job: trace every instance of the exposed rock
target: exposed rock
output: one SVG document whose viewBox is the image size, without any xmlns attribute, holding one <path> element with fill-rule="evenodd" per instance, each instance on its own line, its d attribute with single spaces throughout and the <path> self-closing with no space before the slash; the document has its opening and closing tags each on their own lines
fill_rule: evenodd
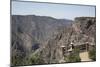
<svg viewBox="0 0 100 67">
<path fill-rule="evenodd" d="M 21 56 L 23 56 L 22 60 L 23 60 L 27 57 L 34 56 L 36 54 L 38 54 L 43 61 L 42 65 L 43 64 L 60 63 L 64 63 L 64 56 L 62 48 L 63 45 L 65 48 L 65 53 L 67 53 L 67 51 L 70 47 L 70 44 L 73 43 L 74 45 L 75 46 L 83 44 L 87 42 L 91 45 L 96 45 L 96 38 L 95 40 L 96 34 L 96 21 L 95 17 L 77 17 L 73 23 L 72 22 L 71 20 L 57 19 L 49 17 L 42 16 L 38 16 L 32 15 L 24 16 L 14 15 L 16 16 L 12 16 L 12 42 L 11 46 L 12 50 L 12 57 L 14 57 L 16 55 L 21 55 L 19 54 L 21 53 L 25 53 Z M 14 65 L 21 65 L 20 63 L 16 64 L 11 63 Z M 19 51 L 20 53 L 16 53 Z M 26 62 L 27 64 L 29 63 L 27 62 Z M 25 65 L 25 63 L 22 64 Z M 38 62 L 37 64 L 39 64 Z"/>
<path fill-rule="evenodd" d="M 95 30 L 96 32 L 95 28 L 96 30 L 95 23 L 96 25 L 95 18 L 91 17 L 79 17 L 75 19 L 75 23 L 72 24 L 72 26 L 68 27 L 61 28 L 61 32 L 60 30 L 59 32 L 56 36 L 55 38 L 49 40 L 46 46 L 42 52 L 41 56 L 42 54 L 44 57 L 42 58 L 46 60 L 44 60 L 45 62 L 43 63 L 63 63 L 63 61 L 60 61 L 65 59 L 63 58 L 64 56 L 62 52 L 63 52 L 61 46 L 66 46 L 66 50 L 68 50 L 70 46 L 71 42 L 73 42 L 74 46 L 82 45 L 87 43 L 87 42 L 91 45 L 96 45 L 95 42 L 96 44 L 95 39 L 95 34 L 96 36 Z M 66 52 L 67 54 L 67 51 Z"/>
</svg>

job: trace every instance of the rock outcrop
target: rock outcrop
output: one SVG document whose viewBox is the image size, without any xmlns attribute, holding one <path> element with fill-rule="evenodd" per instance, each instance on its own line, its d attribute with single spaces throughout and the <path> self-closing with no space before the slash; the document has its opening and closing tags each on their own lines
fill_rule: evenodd
<svg viewBox="0 0 100 67">
<path fill-rule="evenodd" d="M 43 63 L 61 63 L 65 62 L 61 60 L 64 60 L 64 54 L 63 56 L 62 46 L 65 46 L 66 52 L 66 54 L 68 49 L 69 49 L 71 43 L 73 42 L 74 46 L 82 45 L 87 43 L 88 41 L 89 45 L 94 45 L 94 46 L 96 45 L 95 38 L 96 32 L 95 34 L 96 30 L 96 26 L 95 28 L 96 22 L 94 17 L 77 17 L 79 18 L 75 18 L 75 22 L 69 27 L 59 28 L 62 29 L 58 31 L 60 32 L 53 38 L 49 40 L 46 46 L 41 52 L 43 52 L 40 54 L 44 57 L 41 58 L 43 58 L 45 62 Z"/>
<path fill-rule="evenodd" d="M 51 18 L 52 17 L 38 16 L 32 15 L 24 16 L 14 15 L 16 16 L 12 16 L 12 42 L 11 46 L 12 58 L 12 65 L 20 65 L 31 64 L 27 61 L 28 62 L 23 62 L 26 61 L 26 58 L 31 57 L 32 57 L 37 54 L 42 60 L 43 61 L 42 65 L 43 64 L 59 63 L 64 63 L 64 56 L 62 48 L 63 45 L 65 48 L 65 53 L 67 53 L 67 51 L 70 47 L 70 44 L 73 43 L 74 43 L 74 46 L 80 45 L 85 43 L 87 42 L 91 45 L 96 45 L 96 21 L 95 17 L 79 17 L 75 18 L 74 22 L 70 20 L 59 19 Z M 14 59 L 16 56 L 20 56 L 15 59 L 20 59 L 22 63 L 16 61 L 15 63 L 14 60 Z M 40 64 L 42 63 L 36 63 L 35 64 Z M 30 63 L 33 64 L 34 64 L 34 63 Z"/>
</svg>

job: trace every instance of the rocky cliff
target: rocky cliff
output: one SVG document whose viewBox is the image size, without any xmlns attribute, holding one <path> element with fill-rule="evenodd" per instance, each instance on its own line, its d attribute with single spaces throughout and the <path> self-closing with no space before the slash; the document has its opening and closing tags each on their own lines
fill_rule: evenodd
<svg viewBox="0 0 100 67">
<path fill-rule="evenodd" d="M 70 27 L 66 27 L 62 28 L 61 29 L 59 32 L 54 38 L 50 39 L 45 47 L 41 52 L 43 52 L 40 54 L 44 57 L 41 58 L 43 58 L 45 62 L 43 63 L 61 63 L 65 62 L 63 61 L 64 57 L 63 59 L 64 56 L 63 55 L 62 46 L 65 46 L 65 49 L 68 50 L 68 48 L 73 41 L 74 46 L 76 46 L 84 44 L 88 42 L 90 45 L 96 45 L 95 36 L 96 38 L 96 29 L 95 24 L 96 26 L 96 21 L 94 17 L 76 17 L 74 22 Z"/>
<path fill-rule="evenodd" d="M 87 42 L 91 45 L 96 45 L 96 27 L 96 21 L 95 17 L 76 17 L 74 21 L 62 19 L 57 19 L 49 17 L 41 16 L 37 16 L 33 15 L 29 16 L 22 16 L 17 15 L 13 16 L 12 17 L 12 42 L 11 46 L 12 54 L 12 65 L 19 65 L 36 64 L 42 64 L 61 63 L 65 62 L 64 59 L 63 51 L 62 50 L 62 46 L 64 46 L 66 51 L 67 51 L 71 43 L 73 42 L 75 46 L 83 44 Z M 17 60 L 20 59 L 21 61 L 22 62 L 14 61 L 14 60 L 17 55 Z M 35 59 L 34 60 L 34 56 L 36 56 L 35 58 L 37 57 L 39 58 Z M 36 61 L 39 60 L 41 61 Z"/>
</svg>

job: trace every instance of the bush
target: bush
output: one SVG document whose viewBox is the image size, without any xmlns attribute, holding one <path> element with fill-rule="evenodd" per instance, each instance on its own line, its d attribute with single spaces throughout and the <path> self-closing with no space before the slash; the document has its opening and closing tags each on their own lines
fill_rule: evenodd
<svg viewBox="0 0 100 67">
<path fill-rule="evenodd" d="M 93 59 L 91 60 L 96 61 L 96 47 L 94 47 L 90 50 L 89 51 L 89 55 L 90 59 Z"/>
<path fill-rule="evenodd" d="M 32 55 L 29 60 L 30 64 L 42 64 L 43 62 L 42 57 L 41 59 L 40 55 L 34 54 L 36 55 Z"/>
<path fill-rule="evenodd" d="M 79 49 L 74 49 L 72 53 L 71 53 L 67 56 L 65 57 L 65 61 L 68 62 L 80 62 L 81 60 L 79 56 Z"/>
<path fill-rule="evenodd" d="M 24 65 L 23 60 L 24 58 L 22 54 L 14 54 L 16 55 L 12 56 L 11 63 L 12 66 L 15 66 Z"/>
</svg>

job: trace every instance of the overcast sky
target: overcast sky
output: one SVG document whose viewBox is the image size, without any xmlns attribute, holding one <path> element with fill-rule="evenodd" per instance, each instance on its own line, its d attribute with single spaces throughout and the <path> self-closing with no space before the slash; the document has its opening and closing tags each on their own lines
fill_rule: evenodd
<svg viewBox="0 0 100 67">
<path fill-rule="evenodd" d="M 94 18 L 95 14 L 95 7 L 94 6 L 90 6 L 76 5 L 71 5 L 65 4 L 67 5 L 63 4 L 58 4 L 44 3 L 29 2 L 12 1 L 12 15 L 34 15 L 47 16 L 51 16 L 51 17 L 63 19 L 62 18 L 68 19 L 72 19 L 72 21 L 75 17 L 86 16 L 93 16 Z"/>
</svg>

